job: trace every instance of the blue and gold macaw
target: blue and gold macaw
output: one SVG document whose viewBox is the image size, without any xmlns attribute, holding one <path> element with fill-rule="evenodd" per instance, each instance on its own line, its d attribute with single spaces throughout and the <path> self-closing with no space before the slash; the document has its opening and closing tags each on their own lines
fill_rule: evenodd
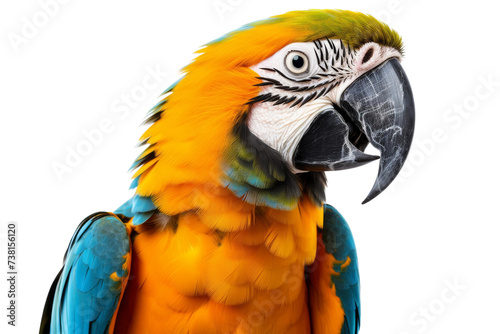
<svg viewBox="0 0 500 334">
<path fill-rule="evenodd" d="M 151 125 L 141 139 L 145 149 L 133 166 L 137 170 L 132 185 L 136 195 L 113 213 L 101 212 L 91 215 L 80 224 L 69 245 L 62 269 L 51 287 L 42 319 L 41 333 L 276 333 L 353 334 L 359 331 L 361 314 L 358 263 L 353 237 L 345 220 L 332 206 L 325 204 L 326 171 L 354 168 L 380 158 L 378 177 L 365 202 L 380 194 L 398 174 L 409 151 L 414 129 L 414 103 L 409 83 L 400 63 L 402 56 L 402 41 L 397 33 L 371 16 L 343 10 L 311 10 L 291 12 L 247 25 L 204 46 L 195 60 L 184 69 L 184 77 L 166 90 L 163 99 L 152 109 L 147 121 Z M 380 151 L 380 157 L 363 153 L 369 142 Z"/>
</svg>

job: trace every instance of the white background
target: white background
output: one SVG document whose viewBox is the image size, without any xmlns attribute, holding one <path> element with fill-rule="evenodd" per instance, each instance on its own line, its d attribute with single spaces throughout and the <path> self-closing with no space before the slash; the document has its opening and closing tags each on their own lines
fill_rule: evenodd
<svg viewBox="0 0 500 334">
<path fill-rule="evenodd" d="M 359 169 L 329 174 L 328 201 L 344 215 L 350 224 L 357 243 L 362 279 L 362 333 L 406 334 L 423 333 L 500 333 L 498 322 L 500 295 L 498 269 L 499 240 L 498 191 L 500 185 L 497 141 L 500 118 L 499 13 L 492 1 L 440 2 L 427 0 L 303 1 L 210 0 L 206 1 L 67 1 L 44 23 L 41 1 L 4 1 L 0 6 L 1 37 L 0 86 L 1 203 L 0 308 L 0 331 L 10 333 L 36 333 L 47 291 L 62 262 L 63 254 L 78 223 L 89 214 L 101 210 L 112 211 L 131 196 L 128 189 L 131 175 L 126 171 L 140 151 L 135 145 L 144 128 L 138 128 L 147 110 L 157 102 L 157 96 L 180 75 L 178 71 L 191 60 L 198 47 L 246 23 L 295 9 L 340 8 L 366 12 L 386 21 L 404 37 L 406 56 L 403 65 L 413 87 L 417 110 L 416 132 L 410 157 L 402 174 L 385 193 L 367 205 L 360 205 L 376 177 L 377 163 Z M 7 327 L 6 308 L 7 303 L 5 234 L 7 221 L 18 222 L 18 324 L 16 328 Z M 84 133 L 97 128 L 105 118 L 114 125 L 80 162 L 59 180 L 53 169 L 54 162 L 64 163 L 70 149 L 75 149 L 86 140 Z M 124 114 L 115 112 L 125 95 L 138 94 L 149 71 L 157 68 L 167 74 Z M 41 26 L 15 48 L 9 39 L 22 35 L 26 20 Z M 226 11 L 218 12 L 213 5 L 227 3 Z M 461 285 L 457 291 L 447 290 L 450 283 Z M 487 79 L 495 82 L 496 86 L 484 86 Z"/>
</svg>

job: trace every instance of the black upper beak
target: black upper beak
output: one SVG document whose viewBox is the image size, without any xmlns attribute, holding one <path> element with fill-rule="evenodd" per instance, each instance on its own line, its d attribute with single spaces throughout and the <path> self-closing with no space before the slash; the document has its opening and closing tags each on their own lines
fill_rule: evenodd
<svg viewBox="0 0 500 334">
<path fill-rule="evenodd" d="M 394 179 L 401 169 L 410 149 L 414 130 L 415 116 L 414 100 L 409 82 L 406 75 L 397 59 L 392 58 L 361 76 L 345 89 L 340 99 L 340 106 L 334 106 L 320 114 L 313 122 L 302 138 L 295 153 L 294 162 L 295 167 L 302 170 L 336 170 L 356 167 L 379 158 L 362 153 L 369 141 L 381 154 L 378 176 L 369 194 L 363 203 L 368 202 L 382 192 Z"/>
</svg>

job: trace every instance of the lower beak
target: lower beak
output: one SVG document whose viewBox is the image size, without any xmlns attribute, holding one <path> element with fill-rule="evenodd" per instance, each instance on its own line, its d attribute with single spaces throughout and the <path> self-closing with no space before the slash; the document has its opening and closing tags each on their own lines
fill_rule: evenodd
<svg viewBox="0 0 500 334">
<path fill-rule="evenodd" d="M 410 85 L 406 75 L 397 59 L 392 58 L 358 78 L 348 87 L 344 91 L 340 99 L 339 106 L 326 110 L 317 117 L 302 138 L 296 151 L 294 162 L 295 167 L 302 170 L 336 170 L 357 167 L 379 158 L 362 152 L 369 141 L 375 148 L 379 150 L 381 155 L 377 179 L 363 204 L 374 198 L 390 185 L 401 169 L 410 149 L 414 130 L 415 116 L 414 101 Z"/>
</svg>

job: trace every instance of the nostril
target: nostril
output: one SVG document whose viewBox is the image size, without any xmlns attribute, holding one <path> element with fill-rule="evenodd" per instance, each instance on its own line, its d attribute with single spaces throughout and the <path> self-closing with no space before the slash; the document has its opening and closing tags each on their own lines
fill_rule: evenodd
<svg viewBox="0 0 500 334">
<path fill-rule="evenodd" d="M 372 57 L 374 53 L 374 49 L 373 48 L 369 48 L 371 49 L 368 49 L 363 58 L 362 63 L 363 64 L 364 64 L 369 61 Z"/>
</svg>

